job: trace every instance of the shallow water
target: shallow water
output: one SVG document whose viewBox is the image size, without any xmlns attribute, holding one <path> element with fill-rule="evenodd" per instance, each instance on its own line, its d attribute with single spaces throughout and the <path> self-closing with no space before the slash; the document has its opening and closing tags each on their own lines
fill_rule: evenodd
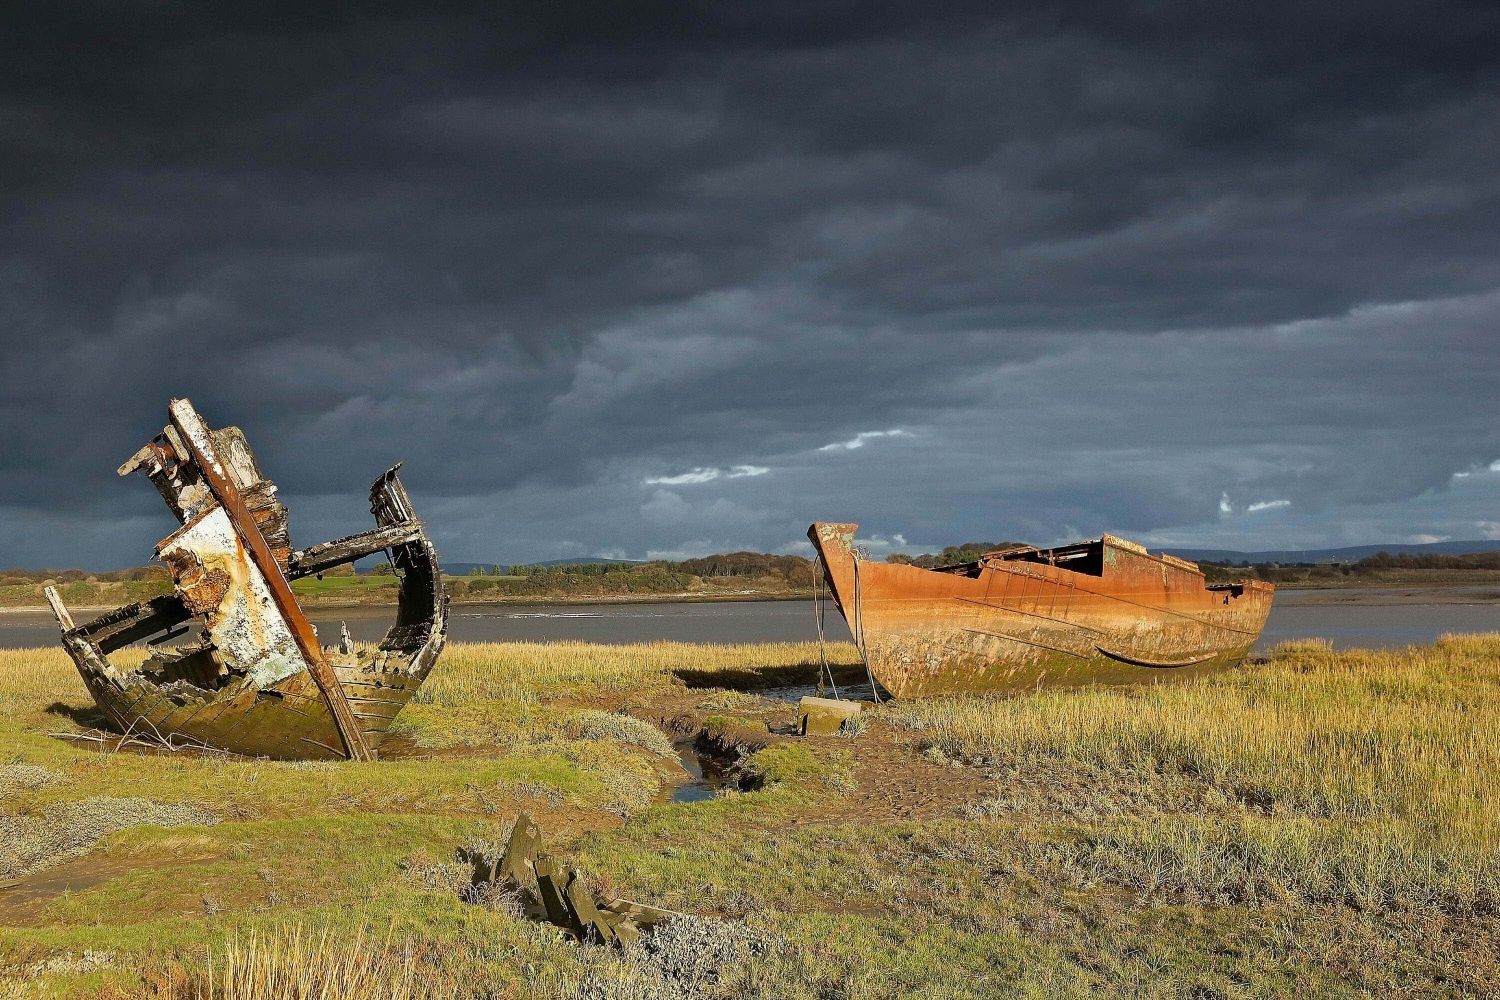
<svg viewBox="0 0 1500 1000">
<path fill-rule="evenodd" d="M 689 777 L 688 781 L 672 789 L 669 801 L 673 803 L 689 803 L 713 799 L 721 788 L 725 787 L 726 781 L 722 770 L 712 758 L 700 756 L 692 742 L 683 742 L 675 746 L 682 767 Z"/>
<path fill-rule="evenodd" d="M 1460 604 L 1402 604 L 1380 605 L 1341 604 L 1335 605 L 1304 604 L 1289 601 L 1274 607 L 1256 649 L 1262 652 L 1286 639 L 1315 636 L 1331 640 L 1336 648 L 1367 647 L 1393 647 L 1431 643 L 1444 633 L 1500 632 L 1500 603 Z"/>
<path fill-rule="evenodd" d="M 664 640 L 703 643 L 815 641 L 817 634 L 810 601 L 748 601 L 711 603 L 574 605 L 461 605 L 453 607 L 449 635 L 455 642 L 488 642 L 574 640 L 611 643 L 638 643 Z M 1500 631 L 1500 604 L 1476 592 L 1472 604 L 1450 591 L 1439 604 L 1417 601 L 1382 603 L 1379 592 L 1286 591 L 1278 597 L 1258 648 L 1262 651 L 1287 638 L 1315 636 L 1331 639 L 1336 647 L 1385 647 L 1429 643 L 1445 632 Z M 312 609 L 311 619 L 327 642 L 335 641 L 344 622 L 357 641 L 379 641 L 392 618 L 393 608 Z M 49 612 L 0 612 L 0 647 L 54 645 L 58 634 Z M 830 641 L 845 641 L 850 636 L 840 616 L 830 607 L 824 629 Z M 1339 603 L 1319 603 L 1336 596 Z"/>
</svg>

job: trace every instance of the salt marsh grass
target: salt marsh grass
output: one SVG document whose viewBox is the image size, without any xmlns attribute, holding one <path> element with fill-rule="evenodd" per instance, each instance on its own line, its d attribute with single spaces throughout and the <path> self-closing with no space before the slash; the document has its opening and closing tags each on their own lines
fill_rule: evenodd
<svg viewBox="0 0 1500 1000">
<path fill-rule="evenodd" d="M 88 695 L 73 663 L 60 647 L 0 649 L 0 707 L 43 707 L 51 701 L 66 697 L 88 699 Z M 144 658 L 139 652 L 123 651 L 116 655 L 116 661 L 125 666 L 134 665 Z"/>
<path fill-rule="evenodd" d="M 1008 699 L 959 698 L 904 704 L 889 710 L 897 721 L 920 730 L 929 751 L 1020 778 L 1029 776 L 1105 798 L 1123 789 L 1134 790 L 1132 813 L 1197 813 L 1184 821 L 1118 822 L 1093 842 L 1096 860 L 1137 880 L 1169 877 L 1141 873 L 1202 869 L 1202 884 L 1228 877 L 1243 887 L 1260 879 L 1307 897 L 1425 899 L 1451 906 L 1496 907 L 1500 892 L 1500 635 L 1446 636 L 1432 647 L 1336 652 L 1326 642 L 1304 641 L 1276 648 L 1266 663 L 1184 684 L 1049 692 Z"/>
<path fill-rule="evenodd" d="M 1456 636 L 1413 649 L 1336 651 L 1323 641 L 1287 643 L 1261 661 L 1186 683 L 892 703 L 866 711 L 871 727 L 857 739 L 781 739 L 742 762 L 753 790 L 690 805 L 665 805 L 660 776 L 676 763 L 656 718 L 693 708 L 702 726 L 723 711 L 788 731 L 793 709 L 754 693 L 817 676 L 816 645 L 452 644 L 399 724 L 407 755 L 364 765 L 105 753 L 52 736 L 87 724 L 88 695 L 61 649 L 0 652 L 0 813 L 30 822 L 67 803 L 137 795 L 163 804 L 200 804 L 222 820 L 214 825 L 118 829 L 76 863 L 120 874 L 0 921 L 0 994 L 188 1000 L 604 996 L 584 983 L 624 981 L 622 959 L 559 941 L 555 933 L 408 878 L 414 858 L 445 864 L 466 840 L 499 838 L 521 807 L 541 822 L 550 847 L 629 897 L 771 929 L 788 950 L 731 968 L 705 997 L 1282 996 L 1497 996 L 1500 976 L 1500 635 Z M 114 955 L 110 967 L 80 966 L 83 952 Z M 857 664 L 852 646 L 829 647 L 836 665 Z M 394 939 L 358 928 L 400 926 Z"/>
<path fill-rule="evenodd" d="M 577 642 L 455 644 L 445 652 L 429 681 L 418 693 L 415 701 L 445 705 L 496 699 L 530 701 L 566 688 L 614 689 L 659 688 L 670 683 L 673 672 L 690 671 L 700 676 L 704 684 L 717 673 L 729 681 L 734 674 L 761 673 L 774 675 L 776 671 L 799 668 L 815 673 L 819 653 L 815 644 L 785 643 L 742 645 L 708 645 L 670 642 L 612 645 Z M 834 662 L 849 665 L 859 662 L 852 646 L 838 644 L 828 647 Z"/>
<path fill-rule="evenodd" d="M 155 1000 L 420 1000 L 457 996 L 457 984 L 436 982 L 431 972 L 418 966 L 409 952 L 403 954 L 388 936 L 383 942 L 361 928 L 351 937 L 326 930 L 311 932 L 299 924 L 263 935 L 254 933 L 230 939 L 218 954 L 211 954 L 202 969 L 192 974 L 169 978 L 159 986 Z"/>
</svg>

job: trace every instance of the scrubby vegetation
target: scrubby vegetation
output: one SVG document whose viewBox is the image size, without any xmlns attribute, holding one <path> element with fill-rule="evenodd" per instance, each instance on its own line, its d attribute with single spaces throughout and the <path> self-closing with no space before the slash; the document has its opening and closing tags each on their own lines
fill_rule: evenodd
<svg viewBox="0 0 1500 1000">
<path fill-rule="evenodd" d="M 974 562 L 986 553 L 1018 544 L 1014 542 L 970 542 L 946 547 L 938 553 L 925 553 L 914 556 L 904 553 L 893 553 L 886 558 L 888 562 L 913 565 L 928 569 Z"/>
<path fill-rule="evenodd" d="M 450 590 L 465 599 L 550 598 L 675 595 L 703 597 L 730 596 L 749 593 L 760 596 L 799 596 L 809 593 L 814 581 L 812 562 L 804 557 L 737 552 L 680 561 L 612 562 L 510 566 L 506 574 L 484 574 L 449 581 Z"/>
<path fill-rule="evenodd" d="M 1487 570 L 1500 572 L 1500 552 L 1488 552 L 1461 554 L 1411 553 L 1396 553 L 1381 552 L 1355 562 L 1352 567 L 1355 572 L 1389 569 Z"/>
<path fill-rule="evenodd" d="M 0 996 L 234 998 L 344 997 L 1051 997 L 1492 996 L 1500 986 L 1500 636 L 1465 636 L 1406 651 L 1335 651 L 1319 641 L 1282 645 L 1266 661 L 1176 686 L 1046 691 L 1016 698 L 963 697 L 880 706 L 858 738 L 790 738 L 792 706 L 764 692 L 816 679 L 817 647 L 551 644 L 454 645 L 400 723 L 398 744 L 375 765 L 308 764 L 114 752 L 59 737 L 88 728 L 88 699 L 65 657 L 53 649 L 0 652 L 0 816 L 41 827 L 86 803 L 133 801 L 135 824 L 100 830 L 98 843 L 57 853 L 0 896 Z M 662 978 L 637 959 L 571 944 L 504 907 L 463 904 L 453 889 L 453 849 L 466 842 L 498 838 L 521 807 L 539 819 L 549 844 L 613 893 L 743 924 L 775 947 L 708 960 L 692 981 Z M 667 737 L 713 728 L 742 738 L 741 791 L 687 806 L 664 801 L 678 768 Z M 858 666 L 850 646 L 832 648 L 842 679 Z"/>
<path fill-rule="evenodd" d="M 171 582 L 164 568 L 157 572 L 155 567 L 144 567 L 139 569 L 112 573 L 86 574 L 76 570 L 55 572 L 0 571 L 0 608 L 15 607 L 45 607 L 44 586 L 55 585 L 65 603 L 77 607 L 115 606 L 148 599 L 170 592 Z"/>
</svg>

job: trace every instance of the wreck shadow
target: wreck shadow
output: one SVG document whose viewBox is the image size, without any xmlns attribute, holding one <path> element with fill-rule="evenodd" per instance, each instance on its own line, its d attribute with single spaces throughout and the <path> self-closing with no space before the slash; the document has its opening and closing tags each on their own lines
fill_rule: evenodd
<svg viewBox="0 0 1500 1000">
<path fill-rule="evenodd" d="M 823 668 L 820 662 L 813 661 L 798 664 L 713 670 L 683 668 L 672 671 L 673 675 L 690 689 L 714 688 L 748 692 L 756 692 L 771 689 L 810 687 L 817 684 Z M 832 666 L 835 683 L 841 687 L 865 682 L 864 668 L 859 665 L 836 664 Z"/>
<path fill-rule="evenodd" d="M 110 719 L 95 705 L 81 706 L 71 705 L 58 701 L 48 706 L 45 710 L 47 714 L 63 717 L 86 729 L 111 730 Z"/>
</svg>

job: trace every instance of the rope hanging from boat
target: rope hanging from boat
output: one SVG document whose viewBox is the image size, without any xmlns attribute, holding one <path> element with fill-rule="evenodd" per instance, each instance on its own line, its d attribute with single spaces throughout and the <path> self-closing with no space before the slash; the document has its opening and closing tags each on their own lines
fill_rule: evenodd
<svg viewBox="0 0 1500 1000">
<path fill-rule="evenodd" d="M 873 700 L 878 705 L 881 701 L 873 673 L 870 667 L 863 626 L 860 564 L 861 560 L 861 551 L 857 546 L 851 549 L 853 561 L 855 620 L 854 635 L 858 649 L 865 667 L 871 690 Z"/>
<path fill-rule="evenodd" d="M 824 673 L 836 700 L 842 700 L 833 677 L 832 670 L 826 655 L 824 624 L 826 609 L 824 593 L 825 575 L 820 571 L 816 578 L 816 586 L 814 596 L 814 611 L 822 673 L 820 673 L 820 693 Z"/>
</svg>

